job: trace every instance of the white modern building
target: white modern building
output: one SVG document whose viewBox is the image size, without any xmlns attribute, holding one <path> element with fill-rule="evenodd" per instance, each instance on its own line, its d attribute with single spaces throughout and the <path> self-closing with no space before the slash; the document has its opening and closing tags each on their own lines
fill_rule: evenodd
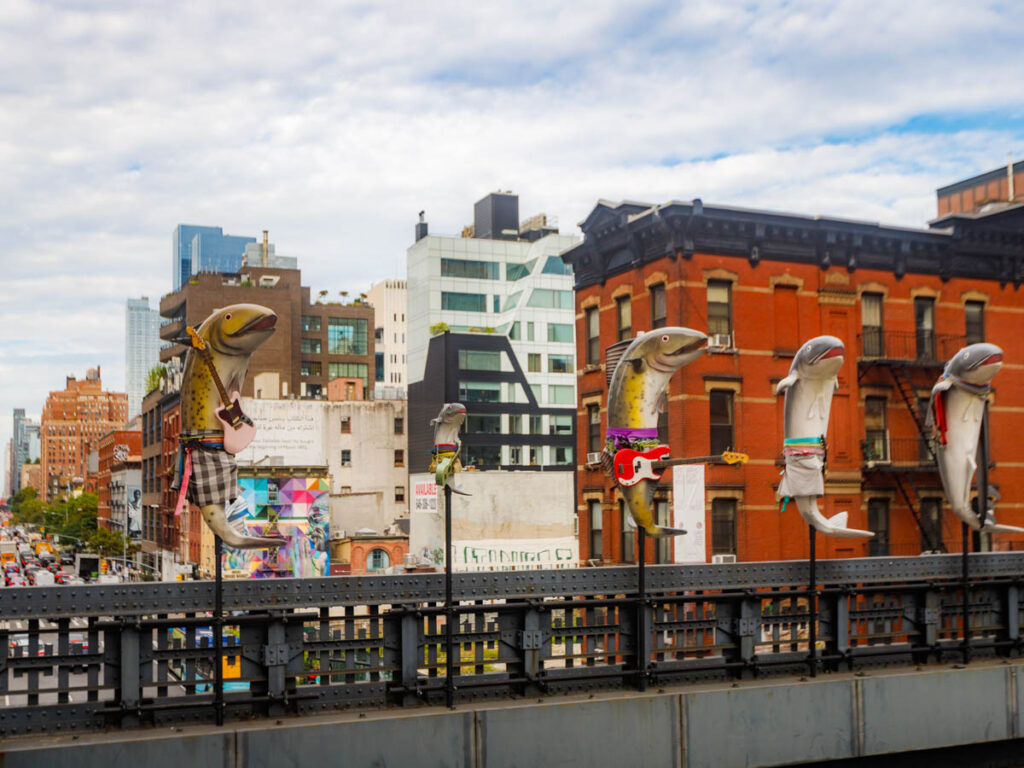
<svg viewBox="0 0 1024 768">
<path fill-rule="evenodd" d="M 159 355 L 162 344 L 159 334 L 160 326 L 159 310 L 150 308 L 148 297 L 126 300 L 125 362 L 125 384 L 129 405 L 129 416 L 140 415 L 142 401 L 147 391 L 146 383 L 149 371 L 160 363 Z"/>
<path fill-rule="evenodd" d="M 376 382 L 373 395 L 377 399 L 402 399 L 406 398 L 407 376 L 407 326 L 406 322 L 407 302 L 407 284 L 406 280 L 388 279 L 372 285 L 367 293 L 367 299 L 374 309 L 375 328 Z"/>
<path fill-rule="evenodd" d="M 408 375 L 410 383 L 423 381 L 429 367 L 435 373 L 439 366 L 427 364 L 431 338 L 447 329 L 453 333 L 508 338 L 513 360 L 500 350 L 460 350 L 456 370 L 447 364 L 447 374 L 459 380 L 458 390 L 448 393 L 466 404 L 470 414 L 466 425 L 468 460 L 481 468 L 559 466 L 568 470 L 574 466 L 572 447 L 517 440 L 484 448 L 471 446 L 473 433 L 513 435 L 571 436 L 576 408 L 573 275 L 559 254 L 577 242 L 577 237 L 559 234 L 551 219 L 541 214 L 521 223 L 518 218 L 518 198 L 511 193 L 491 193 L 475 204 L 474 223 L 459 237 L 428 234 L 426 222 L 417 225 L 417 241 L 407 250 L 408 308 Z M 531 400 L 527 411 L 474 416 L 474 404 L 524 404 Z M 502 381 L 488 373 L 511 371 L 524 377 L 532 399 L 518 382 Z M 564 409 L 563 415 L 550 409 Z"/>
</svg>

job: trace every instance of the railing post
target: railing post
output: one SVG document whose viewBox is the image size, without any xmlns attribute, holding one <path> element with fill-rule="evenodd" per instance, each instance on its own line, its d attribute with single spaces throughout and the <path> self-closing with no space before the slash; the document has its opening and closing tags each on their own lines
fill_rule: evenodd
<svg viewBox="0 0 1024 768">
<path fill-rule="evenodd" d="M 267 629 L 267 642 L 264 648 L 264 664 L 266 668 L 267 680 L 267 694 L 271 700 L 268 710 L 268 716 L 279 716 L 284 714 L 284 699 L 286 691 L 285 678 L 285 671 L 288 659 L 285 625 L 280 616 L 274 616 L 268 624 Z"/>
<path fill-rule="evenodd" d="M 417 703 L 418 698 L 419 634 L 418 629 L 421 618 L 417 614 L 414 606 L 404 605 L 385 615 L 384 622 L 384 666 L 400 670 L 393 680 L 399 690 L 392 700 L 400 705 L 407 706 Z"/>
<path fill-rule="evenodd" d="M 124 618 L 122 622 L 120 634 L 120 673 L 119 702 L 122 710 L 121 727 L 132 728 L 139 726 L 138 708 L 141 691 L 140 678 L 140 633 L 136 624 L 132 623 L 132 619 Z"/>
<path fill-rule="evenodd" d="M 823 597 L 819 603 L 821 616 L 820 623 L 822 627 L 830 627 L 831 631 L 826 633 L 826 656 L 845 656 L 850 649 L 849 614 L 849 593 L 845 590 L 837 590 Z M 838 662 L 827 664 L 830 669 L 838 666 Z"/>
</svg>

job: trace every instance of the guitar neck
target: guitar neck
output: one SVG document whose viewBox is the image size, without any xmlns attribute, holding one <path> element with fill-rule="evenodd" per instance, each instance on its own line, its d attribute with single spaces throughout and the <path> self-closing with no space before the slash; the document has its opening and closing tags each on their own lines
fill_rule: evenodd
<svg viewBox="0 0 1024 768">
<path fill-rule="evenodd" d="M 219 394 L 221 401 L 224 406 L 229 406 L 230 402 L 228 394 L 220 378 L 208 349 L 204 347 L 199 350 L 210 372 Z"/>
<path fill-rule="evenodd" d="M 657 471 L 673 466 L 695 464 L 718 463 L 725 463 L 721 455 L 685 458 L 669 459 L 652 462 L 651 466 Z"/>
</svg>

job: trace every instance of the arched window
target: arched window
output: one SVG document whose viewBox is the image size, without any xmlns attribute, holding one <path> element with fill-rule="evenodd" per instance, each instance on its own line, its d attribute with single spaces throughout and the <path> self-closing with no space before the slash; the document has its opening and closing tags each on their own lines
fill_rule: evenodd
<svg viewBox="0 0 1024 768">
<path fill-rule="evenodd" d="M 367 572 L 373 572 L 386 569 L 390 566 L 390 558 L 388 554 L 385 550 L 377 548 L 370 551 L 367 560 Z"/>
</svg>

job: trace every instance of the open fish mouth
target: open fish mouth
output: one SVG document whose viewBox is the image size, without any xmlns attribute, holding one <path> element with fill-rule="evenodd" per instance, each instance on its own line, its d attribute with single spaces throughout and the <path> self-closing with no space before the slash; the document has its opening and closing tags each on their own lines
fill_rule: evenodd
<svg viewBox="0 0 1024 768">
<path fill-rule="evenodd" d="M 242 336 L 251 332 L 269 330 L 273 330 L 276 325 L 277 315 L 271 314 L 256 318 L 240 328 L 240 329 L 230 335 L 234 337 Z"/>
<path fill-rule="evenodd" d="M 673 357 L 683 355 L 697 350 L 704 347 L 707 343 L 707 337 L 698 337 L 700 338 L 695 338 L 679 347 L 676 351 L 670 352 L 664 354 L 665 357 Z"/>
<path fill-rule="evenodd" d="M 841 357 L 845 354 L 845 350 L 843 346 L 836 346 L 829 349 L 815 359 L 813 362 L 818 362 L 827 359 Z"/>
<path fill-rule="evenodd" d="M 1002 353 L 995 353 L 990 355 L 972 367 L 975 369 L 984 367 L 990 365 L 998 364 L 1003 362 L 1004 356 Z"/>
</svg>

